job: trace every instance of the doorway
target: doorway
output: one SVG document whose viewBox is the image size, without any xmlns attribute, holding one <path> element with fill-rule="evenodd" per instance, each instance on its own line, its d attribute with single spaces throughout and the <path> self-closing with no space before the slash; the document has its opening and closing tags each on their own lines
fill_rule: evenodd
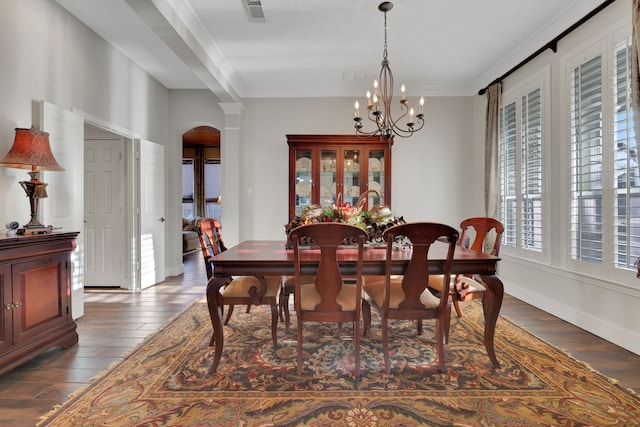
<svg viewBox="0 0 640 427">
<path fill-rule="evenodd" d="M 84 159 L 84 190 L 85 272 L 85 287 L 116 288 L 129 289 L 127 254 L 129 253 L 127 246 L 126 196 L 127 180 L 125 159 L 126 155 L 126 138 L 89 124 L 85 124 Z"/>
</svg>

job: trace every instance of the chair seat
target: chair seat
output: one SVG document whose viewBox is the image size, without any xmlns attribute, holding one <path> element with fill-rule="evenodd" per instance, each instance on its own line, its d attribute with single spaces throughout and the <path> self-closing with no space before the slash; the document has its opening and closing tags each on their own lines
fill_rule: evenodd
<svg viewBox="0 0 640 427">
<path fill-rule="evenodd" d="M 232 281 L 221 290 L 221 294 L 226 298 L 233 297 L 245 297 L 249 296 L 249 291 L 251 287 L 255 287 L 260 290 L 261 285 L 259 279 L 254 276 L 242 276 L 233 279 Z M 277 297 L 281 289 L 281 276 L 265 276 L 266 288 L 265 297 Z"/>
<path fill-rule="evenodd" d="M 342 308 L 342 312 L 351 312 L 356 310 L 356 304 L 360 304 L 361 300 L 356 293 L 357 291 L 355 285 L 343 285 L 341 291 L 337 296 L 336 301 Z M 302 284 L 300 288 L 301 298 L 301 307 L 303 311 L 312 311 L 316 310 L 316 306 L 322 301 L 320 295 L 317 291 L 314 283 Z"/>
<path fill-rule="evenodd" d="M 384 297 L 384 280 L 382 281 L 376 281 L 373 283 L 367 282 L 364 287 L 364 291 L 370 298 L 373 303 L 379 307 L 383 307 Z M 400 309 L 399 305 L 405 298 L 401 283 L 402 279 L 402 275 L 391 279 L 389 307 L 391 309 Z M 428 309 L 434 308 L 438 306 L 440 302 L 440 299 L 433 295 L 427 288 L 420 296 L 420 302 Z"/>
<path fill-rule="evenodd" d="M 466 276 L 460 276 L 459 281 L 464 284 L 464 294 L 482 292 L 486 290 L 484 286 L 478 281 L 473 279 Z M 438 291 L 442 291 L 443 275 L 429 275 L 429 287 L 433 289 Z M 450 294 L 456 294 L 455 283 L 456 276 L 452 274 L 450 284 Z"/>
<path fill-rule="evenodd" d="M 295 285 L 295 276 L 285 276 L 284 285 L 286 289 L 288 287 L 292 289 Z M 314 283 L 315 281 L 315 276 L 301 276 L 301 283 Z"/>
</svg>

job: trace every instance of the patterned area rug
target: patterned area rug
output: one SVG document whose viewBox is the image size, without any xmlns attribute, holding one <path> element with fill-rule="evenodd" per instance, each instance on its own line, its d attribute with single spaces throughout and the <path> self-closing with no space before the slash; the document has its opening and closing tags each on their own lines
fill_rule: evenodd
<svg viewBox="0 0 640 427">
<path fill-rule="evenodd" d="M 356 380 L 351 374 L 354 367 L 351 325 L 344 324 L 341 330 L 334 324 L 304 324 L 305 350 L 303 376 L 296 375 L 296 338 L 295 317 L 289 336 L 279 326 L 279 347 L 275 353 L 271 344 L 268 311 L 262 307 L 253 307 L 248 315 L 238 308 L 229 325 L 225 327 L 225 348 L 217 373 L 208 373 L 213 351 L 208 345 L 211 329 L 206 304 L 197 302 L 84 390 L 77 393 L 66 403 L 53 410 L 40 424 L 50 426 L 156 426 L 164 425 L 199 426 L 269 426 L 273 425 L 352 426 L 627 426 L 640 425 L 640 398 L 501 317 L 496 330 L 496 351 L 503 368 L 493 371 L 482 342 L 482 315 L 479 303 L 464 303 L 464 318 L 453 317 L 450 343 L 446 346 L 447 373 L 438 372 L 433 345 L 433 322 L 426 322 L 424 335 L 416 337 L 414 324 L 398 322 L 393 323 L 391 347 L 392 374 L 385 375 L 380 338 L 379 318 L 374 317 L 370 334 L 362 340 L 362 376 Z"/>
</svg>

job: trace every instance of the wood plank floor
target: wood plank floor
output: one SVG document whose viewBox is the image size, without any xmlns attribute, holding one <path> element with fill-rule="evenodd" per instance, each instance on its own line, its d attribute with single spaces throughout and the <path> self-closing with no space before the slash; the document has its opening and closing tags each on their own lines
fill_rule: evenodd
<svg viewBox="0 0 640 427">
<path fill-rule="evenodd" d="M 105 370 L 143 340 L 148 335 L 167 323 L 172 317 L 186 308 L 196 299 L 204 295 L 206 283 L 204 266 L 200 254 L 196 253 L 185 257 L 185 273 L 138 293 L 113 290 L 88 290 L 85 294 L 85 316 L 78 320 L 79 344 L 69 349 L 53 349 L 0 377 L 0 426 L 34 426 L 41 416 L 47 413 L 52 407 L 65 401 L 68 395 L 79 388 L 89 385 L 92 377 Z M 548 342 L 566 351 L 607 376 L 617 379 L 623 387 L 632 389 L 640 394 L 640 356 L 634 354 L 554 317 L 512 297 L 506 295 L 501 314 Z"/>
</svg>

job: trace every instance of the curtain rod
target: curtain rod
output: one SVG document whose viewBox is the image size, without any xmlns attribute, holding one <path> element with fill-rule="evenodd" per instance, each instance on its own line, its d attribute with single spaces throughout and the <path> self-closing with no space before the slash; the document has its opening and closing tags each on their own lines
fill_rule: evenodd
<svg viewBox="0 0 640 427">
<path fill-rule="evenodd" d="M 607 0 L 600 5 L 570 27 L 546 44 L 501 76 L 493 81 L 477 93 L 482 96 L 490 86 L 496 83 L 500 82 L 523 66 L 548 49 L 551 49 L 555 54 L 557 51 L 557 46 L 559 41 L 573 31 L 611 4 L 616 0 Z"/>
</svg>

